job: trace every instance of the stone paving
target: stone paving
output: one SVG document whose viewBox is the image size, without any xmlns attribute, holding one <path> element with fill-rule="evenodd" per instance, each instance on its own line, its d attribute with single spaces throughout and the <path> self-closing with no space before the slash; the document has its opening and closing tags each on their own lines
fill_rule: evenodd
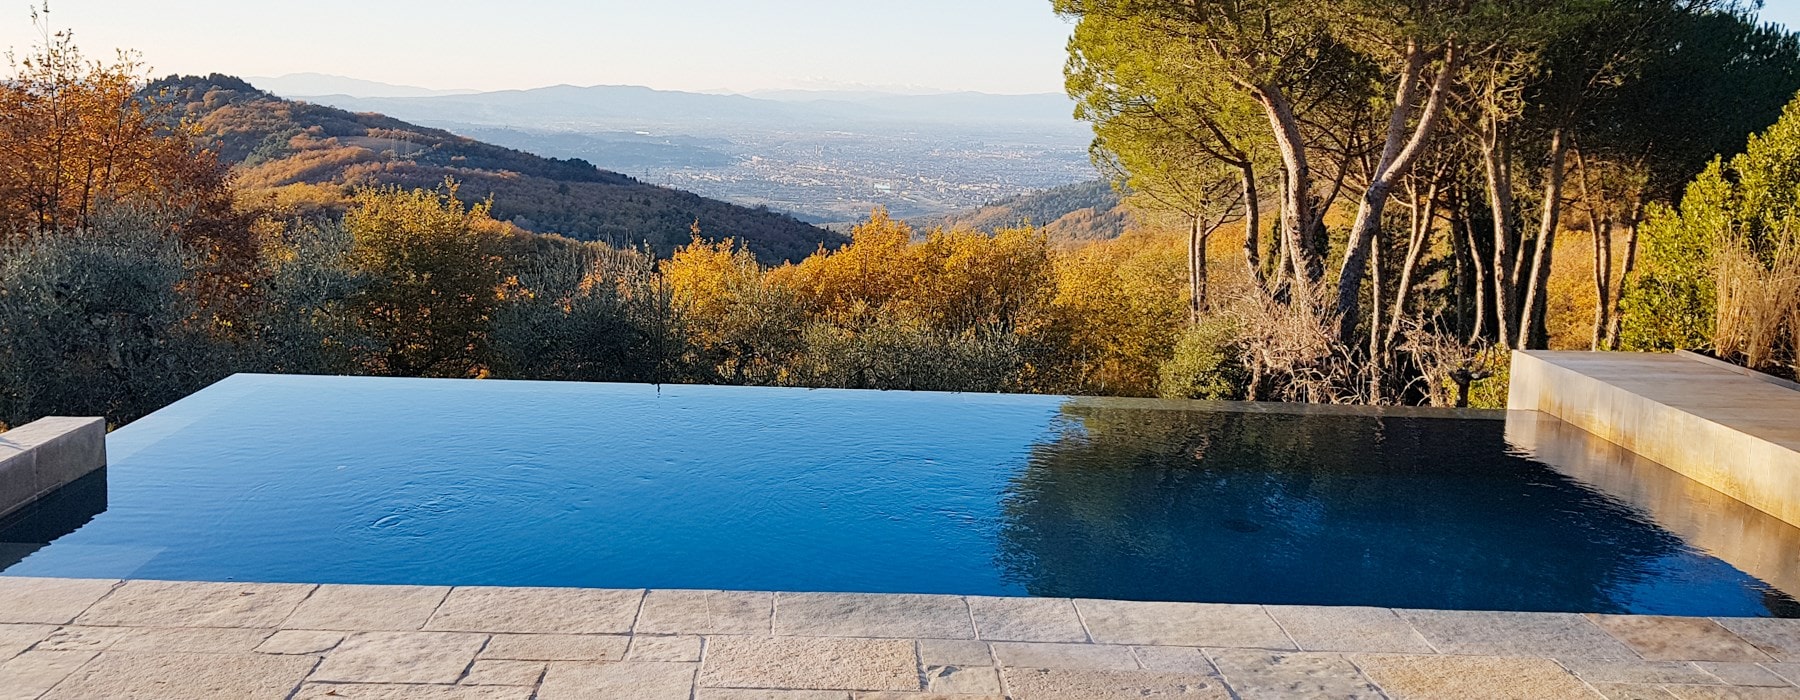
<svg viewBox="0 0 1800 700">
<path fill-rule="evenodd" d="M 1800 698 L 1800 620 L 1687 618 L 902 595 L 265 584 L 0 578 L 0 700 L 196 698 L 510 700 L 577 698 L 667 700 L 1106 700 L 1117 698 L 1591 698 L 1676 700 Z"/>
</svg>

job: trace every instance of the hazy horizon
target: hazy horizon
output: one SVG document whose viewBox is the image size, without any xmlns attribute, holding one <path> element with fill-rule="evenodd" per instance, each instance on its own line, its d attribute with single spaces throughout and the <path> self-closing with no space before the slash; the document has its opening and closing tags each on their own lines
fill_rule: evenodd
<svg viewBox="0 0 1800 700">
<path fill-rule="evenodd" d="M 59 0 L 51 4 L 48 27 L 71 30 L 89 56 L 106 57 L 115 49 L 136 49 L 157 75 L 223 73 L 249 77 L 317 73 L 428 89 L 493 91 L 559 85 L 636 85 L 688 92 L 823 89 L 1029 94 L 1062 91 L 1062 68 L 1070 25 L 1054 14 L 1047 0 L 915 0 L 904 4 L 861 0 L 770 0 L 750 6 L 726 0 L 667 0 L 655 4 L 621 0 L 494 0 L 359 2 L 336 0 L 241 2 L 237 0 L 190 0 L 181 10 L 129 0 Z M 0 13 L 0 46 L 22 51 L 42 39 L 30 20 L 30 2 L 18 1 Z"/>
<path fill-rule="evenodd" d="M 589 84 L 559 83 L 510 87 L 487 90 L 449 86 L 443 87 L 394 83 L 355 76 L 306 71 L 276 75 L 234 75 L 260 88 L 282 93 L 264 86 L 258 81 L 339 81 L 391 88 L 408 91 L 421 91 L 445 95 L 539 90 L 560 87 L 591 88 L 620 87 L 644 88 L 656 91 L 745 96 L 754 97 L 779 93 L 834 93 L 859 92 L 919 96 L 962 94 L 975 94 L 999 96 L 1065 95 L 1063 90 L 1049 90 L 1021 93 L 1005 93 L 977 90 L 959 90 L 903 85 L 840 84 L 781 88 L 761 88 L 740 90 L 725 88 L 703 89 L 676 89 L 629 83 L 593 83 Z M 320 96 L 334 93 L 288 91 L 297 96 Z M 353 93 L 341 93 L 356 97 L 383 97 L 408 95 L 364 95 Z M 165 71 L 158 71 L 158 76 L 172 73 Z"/>
</svg>

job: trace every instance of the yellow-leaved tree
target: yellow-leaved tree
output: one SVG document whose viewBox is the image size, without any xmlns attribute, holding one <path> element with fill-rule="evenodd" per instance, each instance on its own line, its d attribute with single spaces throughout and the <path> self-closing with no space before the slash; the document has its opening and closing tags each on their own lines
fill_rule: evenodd
<svg viewBox="0 0 1800 700">
<path fill-rule="evenodd" d="M 481 374 L 487 363 L 487 338 L 491 314 L 504 297 L 506 280 L 501 252 L 506 239 L 515 233 L 509 225 L 490 218 L 487 204 L 467 205 L 459 199 L 453 182 L 437 190 L 406 190 L 390 187 L 365 189 L 357 192 L 343 223 L 353 240 L 348 258 L 351 267 L 369 280 L 351 303 L 358 323 L 382 348 L 365 362 L 369 372 L 386 375 L 455 377 Z"/>
</svg>

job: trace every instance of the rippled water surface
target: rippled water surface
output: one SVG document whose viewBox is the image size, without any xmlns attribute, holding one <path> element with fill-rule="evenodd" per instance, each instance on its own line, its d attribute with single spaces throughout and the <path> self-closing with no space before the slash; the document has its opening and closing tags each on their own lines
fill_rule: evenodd
<svg viewBox="0 0 1800 700">
<path fill-rule="evenodd" d="M 1726 615 L 1793 614 L 1790 596 L 1676 535 L 1646 510 L 1508 445 L 1504 421 L 1280 412 L 1217 404 L 897 392 L 239 375 L 119 430 L 110 437 L 111 467 L 0 526 L 0 568 L 9 575 L 360 583 L 695 588 L 1069 596 L 1129 599 Z"/>
</svg>

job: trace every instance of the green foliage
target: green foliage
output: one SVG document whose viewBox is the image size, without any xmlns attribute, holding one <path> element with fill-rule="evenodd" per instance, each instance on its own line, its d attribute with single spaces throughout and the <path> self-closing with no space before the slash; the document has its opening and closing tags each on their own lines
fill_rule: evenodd
<svg viewBox="0 0 1800 700">
<path fill-rule="evenodd" d="M 498 299 L 503 276 L 501 252 L 502 227 L 488 218 L 486 205 L 467 206 L 457 198 L 455 190 L 431 191 L 384 188 L 363 190 L 343 222 L 353 241 L 347 257 L 348 266 L 371 281 L 350 300 L 361 329 L 382 344 L 381 356 L 371 363 L 375 373 L 397 376 L 468 376 L 486 366 L 486 331 Z"/>
<path fill-rule="evenodd" d="M 808 325 L 802 336 L 804 351 L 792 371 L 790 383 L 804 386 L 867 389 L 1000 392 L 1019 390 L 1024 360 L 1018 336 L 1000 329 L 974 328 L 958 333 L 936 331 L 917 322 L 881 314 L 854 324 L 819 322 Z"/>
<path fill-rule="evenodd" d="M 1741 250 L 1767 268 L 1794 255 L 1796 225 L 1800 225 L 1800 102 L 1797 98 L 1769 131 L 1751 137 L 1745 151 L 1728 162 L 1716 160 L 1690 184 L 1678 207 L 1656 207 L 1650 213 L 1643 227 L 1643 269 L 1626 291 L 1622 340 L 1627 349 L 1713 348 L 1719 309 L 1718 266 L 1722 253 Z"/>
<path fill-rule="evenodd" d="M 97 213 L 90 228 L 49 233 L 0 246 L 0 423 L 18 425 L 46 415 L 97 415 L 122 423 L 154 410 L 231 373 L 233 354 L 202 325 L 200 310 L 188 290 L 200 265 L 182 243 L 168 234 L 166 223 L 141 213 L 115 210 Z"/>
<path fill-rule="evenodd" d="M 341 222 L 298 222 L 269 231 L 263 237 L 261 254 L 265 271 L 250 320 L 244 332 L 251 351 L 246 364 L 259 372 L 301 374 L 347 374 L 356 372 L 361 360 L 374 354 L 376 340 L 359 327 L 351 313 L 353 301 L 369 287 L 371 278 L 352 269 L 349 259 L 354 243 L 353 235 Z"/>
<path fill-rule="evenodd" d="M 679 362 L 686 352 L 686 337 L 666 286 L 655 274 L 654 261 L 643 254 L 592 244 L 569 243 L 523 259 L 507 299 L 496 309 L 490 338 L 494 377 L 569 381 L 670 381 L 683 378 Z"/>
<path fill-rule="evenodd" d="M 1202 323 L 1189 327 L 1176 343 L 1173 356 L 1161 365 L 1158 395 L 1169 399 L 1202 399 L 1223 400 L 1240 399 L 1249 380 L 1248 373 L 1243 366 L 1236 340 L 1237 330 L 1228 318 L 1212 317 Z"/>
</svg>

